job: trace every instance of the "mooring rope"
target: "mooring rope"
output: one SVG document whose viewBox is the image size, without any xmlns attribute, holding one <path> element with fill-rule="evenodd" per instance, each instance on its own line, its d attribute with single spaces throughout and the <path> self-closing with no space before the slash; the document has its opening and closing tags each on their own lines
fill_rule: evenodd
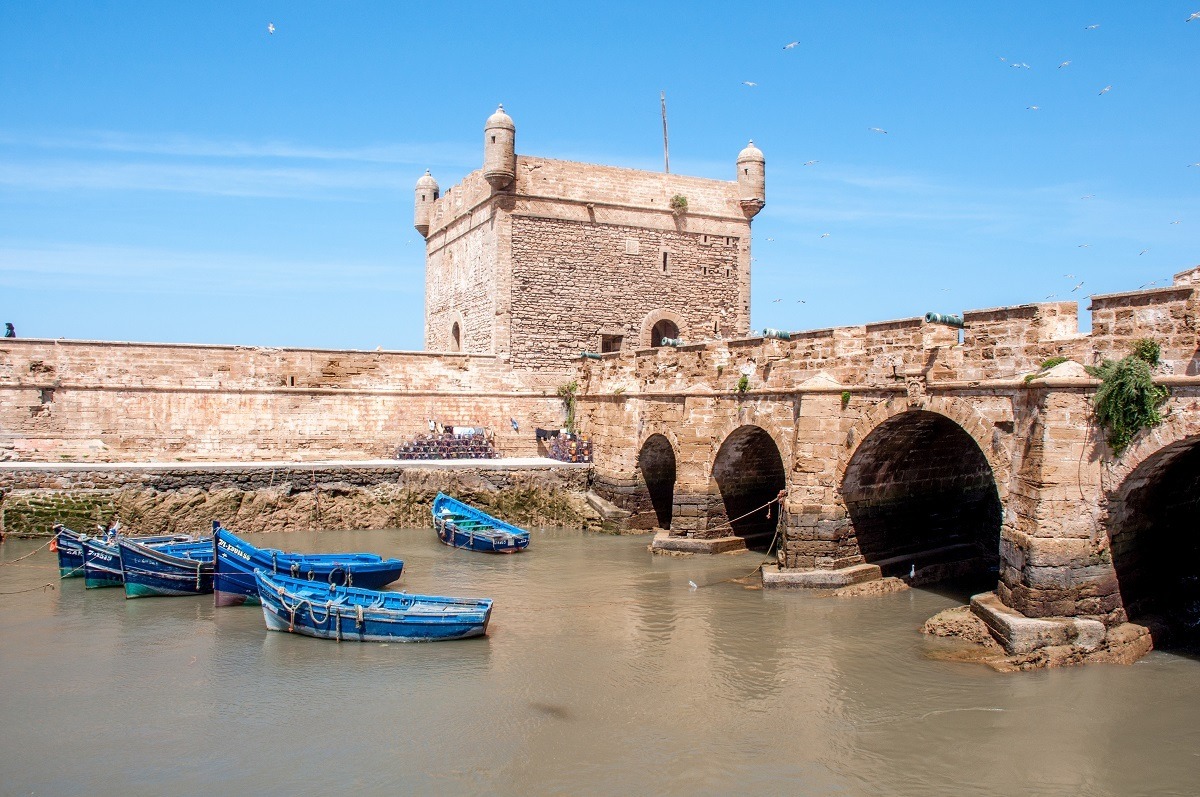
<svg viewBox="0 0 1200 797">
<path fill-rule="evenodd" d="M 782 509 L 783 501 L 787 494 L 786 489 L 779 491 L 778 495 L 773 499 L 765 504 L 725 523 L 731 528 L 733 523 L 772 505 L 777 503 Z M 753 569 L 742 576 L 732 577 L 704 584 L 694 585 L 696 589 L 722 583 L 737 582 L 749 577 L 761 570 L 763 566 L 770 563 L 770 559 L 761 562 Z M 771 551 L 779 537 L 780 529 L 777 519 L 775 532 L 767 549 L 767 555 Z M 720 530 L 723 526 L 717 526 L 714 530 Z"/>
<path fill-rule="evenodd" d="M 47 589 L 53 590 L 57 586 L 52 582 L 37 586 L 22 590 L 0 592 L 0 595 L 15 595 L 34 591 L 39 589 L 44 591 Z"/>
<path fill-rule="evenodd" d="M 52 536 L 47 542 L 38 548 L 16 559 L 0 562 L 0 566 L 14 564 L 30 557 L 36 553 L 46 548 L 55 541 L 56 537 Z"/>
</svg>

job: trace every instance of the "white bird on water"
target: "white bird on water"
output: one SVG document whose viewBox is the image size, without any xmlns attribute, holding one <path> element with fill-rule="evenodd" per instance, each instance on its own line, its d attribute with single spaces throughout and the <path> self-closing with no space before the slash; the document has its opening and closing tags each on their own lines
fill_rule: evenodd
<svg viewBox="0 0 1200 797">
<path fill-rule="evenodd" d="M 273 23 L 269 23 L 267 27 L 268 33 L 272 35 L 275 31 L 275 27 Z"/>
<path fill-rule="evenodd" d="M 694 581 L 690 580 L 689 579 L 688 585 L 689 584 L 689 589 L 694 590 L 698 588 L 698 586 Z"/>
</svg>

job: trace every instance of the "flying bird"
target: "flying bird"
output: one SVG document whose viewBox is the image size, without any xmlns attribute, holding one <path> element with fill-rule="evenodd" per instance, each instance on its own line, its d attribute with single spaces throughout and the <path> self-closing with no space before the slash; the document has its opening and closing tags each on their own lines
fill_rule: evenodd
<svg viewBox="0 0 1200 797">
<path fill-rule="evenodd" d="M 1179 220 L 1175 220 L 1170 223 L 1173 225 L 1179 224 L 1182 222 Z"/>
<path fill-rule="evenodd" d="M 1076 248 L 1086 248 L 1090 247 L 1090 244 L 1084 243 L 1086 244 L 1081 244 Z"/>
<path fill-rule="evenodd" d="M 1069 279 L 1071 279 L 1075 277 L 1075 275 L 1071 274 L 1064 274 L 1063 277 Z"/>
<path fill-rule="evenodd" d="M 269 23 L 267 27 L 268 33 L 272 35 L 275 31 L 275 27 L 273 23 Z"/>
<path fill-rule="evenodd" d="M 1034 105 L 1030 105 L 1032 106 L 1027 106 L 1026 110 L 1031 110 L 1036 111 L 1040 110 L 1040 106 Z"/>
<path fill-rule="evenodd" d="M 1024 68 L 1028 69 L 1031 68 L 1027 63 L 1023 62 L 1015 62 L 1010 64 L 1010 67 L 1015 68 Z"/>
<path fill-rule="evenodd" d="M 1102 89 L 1099 93 L 1099 95 L 1102 95 L 1112 90 L 1112 85 L 1108 85 Z"/>
<path fill-rule="evenodd" d="M 830 237 L 830 233 L 829 233 L 825 232 L 827 233 L 822 233 L 820 236 L 820 238 L 825 238 Z"/>
<path fill-rule="evenodd" d="M 1085 195 L 1079 198 L 1082 200 L 1086 200 L 1094 198 L 1096 196 L 1093 194 L 1088 194 L 1090 195 Z"/>
<path fill-rule="evenodd" d="M 1044 297 L 1044 300 L 1048 300 L 1054 298 L 1056 298 L 1057 294 L 1051 294 Z"/>
<path fill-rule="evenodd" d="M 776 303 L 781 302 L 781 298 L 777 298 L 777 299 L 772 300 L 772 303 Z"/>
<path fill-rule="evenodd" d="M 1200 10 L 1191 14 L 1185 21 L 1188 22 L 1194 21 L 1200 19 Z"/>
<path fill-rule="evenodd" d="M 1187 164 L 1188 167 L 1200 167 L 1200 162 L 1195 163 Z"/>
<path fill-rule="evenodd" d="M 766 240 L 770 242 L 774 242 L 774 238 L 770 237 L 769 236 Z"/>
<path fill-rule="evenodd" d="M 1071 64 L 1071 60 L 1066 60 L 1058 65 L 1059 70 L 1060 69 L 1068 66 Z"/>
<path fill-rule="evenodd" d="M 1080 281 L 1072 290 L 1071 292 L 1075 292 L 1076 291 L 1084 285 L 1084 281 Z"/>
<path fill-rule="evenodd" d="M 868 127 L 869 131 L 878 133 L 883 134 L 887 134 L 888 131 L 877 127 Z"/>
<path fill-rule="evenodd" d="M 802 165 L 806 166 L 809 166 L 814 165 L 820 161 L 818 160 L 811 160 L 806 162 Z M 1200 165 L 1200 164 L 1192 164 L 1195 165 Z"/>
<path fill-rule="evenodd" d="M 1098 24 L 1093 24 L 1086 26 L 1085 26 L 1084 30 L 1094 30 L 1099 28 L 1100 24 L 1096 23 Z"/>
<path fill-rule="evenodd" d="M 742 81 L 742 84 L 749 87 L 755 87 L 758 85 L 756 82 L 748 81 Z"/>
<path fill-rule="evenodd" d="M 1143 255 L 1149 251 L 1149 249 L 1144 249 L 1139 252 L 1139 256 Z"/>
<path fill-rule="evenodd" d="M 793 41 L 783 46 L 783 50 L 789 50 L 798 47 L 801 43 L 798 41 Z"/>
<path fill-rule="evenodd" d="M 806 300 L 800 299 L 796 301 L 798 302 L 796 303 L 802 303 L 802 304 L 806 303 Z"/>
</svg>

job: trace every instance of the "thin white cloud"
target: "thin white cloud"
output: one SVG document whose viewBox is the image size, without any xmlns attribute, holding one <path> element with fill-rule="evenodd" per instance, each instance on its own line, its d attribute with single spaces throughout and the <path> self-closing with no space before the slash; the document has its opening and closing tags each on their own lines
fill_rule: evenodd
<svg viewBox="0 0 1200 797">
<path fill-rule="evenodd" d="M 0 244 L 0 286 L 17 289 L 38 289 L 54 284 L 56 290 L 84 290 L 97 293 L 124 293 L 195 296 L 199 294 L 222 295 L 253 293 L 321 293 L 345 290 L 347 286 L 370 284 L 373 290 L 418 296 L 423 294 L 423 281 L 412 279 L 408 272 L 421 265 L 407 267 L 391 262 L 366 262 L 289 259 L 236 253 L 184 251 L 104 245 Z"/>
</svg>

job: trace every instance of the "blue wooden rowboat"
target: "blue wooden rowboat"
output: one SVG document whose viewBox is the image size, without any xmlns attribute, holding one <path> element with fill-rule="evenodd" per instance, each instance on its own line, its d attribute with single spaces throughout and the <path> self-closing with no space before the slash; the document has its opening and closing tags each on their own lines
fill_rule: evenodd
<svg viewBox="0 0 1200 797">
<path fill-rule="evenodd" d="M 53 528 L 59 564 L 60 578 L 84 577 L 84 559 L 83 540 L 87 535 L 72 530 L 60 524 L 56 524 Z"/>
<path fill-rule="evenodd" d="M 83 571 L 86 588 L 118 587 L 124 585 L 124 579 L 119 551 L 116 541 L 122 538 L 118 535 L 106 540 L 100 536 L 82 538 L 81 542 L 83 547 Z M 150 546 L 193 541 L 192 537 L 184 535 L 158 535 L 132 538 L 138 542 Z"/>
<path fill-rule="evenodd" d="M 337 641 L 408 642 L 460 639 L 486 635 L 493 600 L 407 594 L 402 592 L 386 592 L 307 581 L 256 570 L 255 576 L 267 628 Z"/>
<path fill-rule="evenodd" d="M 132 539 L 120 538 L 117 543 L 126 596 L 130 598 L 153 596 L 178 596 L 206 594 L 213 592 L 214 549 L 211 539 L 149 546 Z"/>
<path fill-rule="evenodd" d="M 214 596 L 217 607 L 258 603 L 259 597 L 254 575 L 256 569 L 322 583 L 355 586 L 371 589 L 378 589 L 397 580 L 403 572 L 403 561 L 368 553 L 303 554 L 253 546 L 221 526 L 220 522 L 213 521 L 213 542 L 215 551 Z"/>
<path fill-rule="evenodd" d="M 530 541 L 530 532 L 497 519 L 479 509 L 439 492 L 434 501 L 432 508 L 434 526 L 440 541 L 453 547 L 492 553 L 515 553 L 527 548 Z"/>
</svg>

